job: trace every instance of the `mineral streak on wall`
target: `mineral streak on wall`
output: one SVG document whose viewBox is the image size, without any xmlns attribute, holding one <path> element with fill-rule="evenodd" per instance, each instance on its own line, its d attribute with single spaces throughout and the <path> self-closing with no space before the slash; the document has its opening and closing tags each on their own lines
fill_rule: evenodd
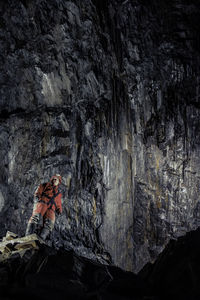
<svg viewBox="0 0 200 300">
<path fill-rule="evenodd" d="M 139 271 L 144 264 L 155 259 L 169 240 L 197 227 L 200 221 L 199 203 L 200 163 L 200 138 L 199 87 L 200 83 L 199 64 L 200 41 L 199 34 L 200 9 L 198 1 L 176 0 L 172 1 L 118 0 L 103 1 L 93 0 L 82 1 L 46 0 L 12 0 L 0 3 L 0 34 L 1 38 L 0 53 L 0 152 L 1 162 L 0 185 L 0 237 L 8 230 L 23 234 L 32 209 L 33 193 L 39 183 L 47 180 L 54 173 L 59 173 L 64 177 L 62 186 L 64 212 L 57 220 L 51 244 L 56 247 L 72 248 L 82 255 L 101 260 L 111 259 L 117 265 L 127 270 Z"/>
</svg>

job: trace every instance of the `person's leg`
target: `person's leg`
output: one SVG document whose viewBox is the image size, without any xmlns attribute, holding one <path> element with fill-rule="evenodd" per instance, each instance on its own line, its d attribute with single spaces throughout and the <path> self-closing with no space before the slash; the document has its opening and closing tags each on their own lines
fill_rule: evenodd
<svg viewBox="0 0 200 300">
<path fill-rule="evenodd" d="M 32 216 L 31 217 L 28 222 L 26 230 L 26 235 L 33 234 L 33 233 L 37 233 L 39 227 L 43 225 L 43 217 L 47 209 L 47 205 L 45 203 L 39 202 L 37 203 L 35 203 L 33 210 Z"/>
<path fill-rule="evenodd" d="M 55 212 L 51 209 L 47 209 L 47 210 L 44 216 L 44 225 L 41 231 L 40 236 L 43 240 L 46 240 L 52 230 L 53 230 L 55 222 Z"/>
</svg>

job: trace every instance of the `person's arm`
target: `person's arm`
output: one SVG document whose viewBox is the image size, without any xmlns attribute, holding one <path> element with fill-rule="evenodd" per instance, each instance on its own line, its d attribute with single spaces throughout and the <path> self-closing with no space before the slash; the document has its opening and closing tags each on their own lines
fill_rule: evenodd
<svg viewBox="0 0 200 300">
<path fill-rule="evenodd" d="M 43 191 L 43 184 L 40 184 L 36 190 L 34 194 L 34 197 L 39 200 L 41 198 Z"/>
</svg>

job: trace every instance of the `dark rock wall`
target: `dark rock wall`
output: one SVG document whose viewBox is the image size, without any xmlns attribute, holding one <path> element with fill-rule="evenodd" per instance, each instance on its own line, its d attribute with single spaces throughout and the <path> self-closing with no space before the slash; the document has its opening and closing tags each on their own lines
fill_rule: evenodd
<svg viewBox="0 0 200 300">
<path fill-rule="evenodd" d="M 200 217 L 198 208 L 200 175 L 199 140 L 199 52 L 200 48 L 199 31 L 200 8 L 198 1 L 175 0 L 171 2 L 154 0 L 122 1 L 118 0 L 104 1 L 20 0 L 12 0 L 0 3 L 0 87 L 0 144 L 1 162 L 0 185 L 0 236 L 4 235 L 7 229 L 23 235 L 32 210 L 34 190 L 41 181 L 46 181 L 54 172 L 63 175 L 63 199 L 64 213 L 57 218 L 53 240 L 54 247 L 72 248 L 82 255 L 102 260 L 111 258 L 115 264 L 127 270 L 139 271 L 144 264 L 155 259 L 171 237 L 176 237 L 198 226 Z"/>
</svg>

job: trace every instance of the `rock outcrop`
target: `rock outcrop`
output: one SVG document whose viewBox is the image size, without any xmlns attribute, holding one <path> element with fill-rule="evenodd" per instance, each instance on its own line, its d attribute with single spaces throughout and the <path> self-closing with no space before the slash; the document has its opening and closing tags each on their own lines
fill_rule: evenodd
<svg viewBox="0 0 200 300">
<path fill-rule="evenodd" d="M 64 178 L 62 187 L 64 212 L 57 219 L 51 245 L 56 249 L 73 249 L 77 254 L 103 262 L 112 262 L 124 269 L 138 272 L 148 261 L 154 261 L 171 237 L 176 238 L 199 226 L 200 219 L 199 206 L 200 163 L 199 132 L 199 59 L 200 46 L 199 35 L 200 8 L 197 0 L 151 1 L 140 0 L 128 1 L 115 0 L 107 1 L 85 0 L 81 1 L 45 0 L 0 1 L 0 152 L 1 162 L 0 185 L 0 238 L 9 230 L 23 237 L 33 204 L 33 194 L 38 184 L 47 181 L 52 174 L 59 173 Z"/>
<path fill-rule="evenodd" d="M 200 230 L 199 227 L 196 231 L 192 231 L 186 234 L 186 236 L 179 237 L 177 240 L 171 240 L 163 252 L 159 256 L 154 264 L 148 264 L 140 271 L 139 276 L 144 281 L 146 286 L 150 287 L 149 294 L 153 295 L 158 299 L 175 299 L 179 298 L 184 299 L 199 299 L 200 297 L 199 285 L 200 281 L 200 258 L 199 254 L 200 248 Z"/>
<path fill-rule="evenodd" d="M 2 262 L 6 262 L 13 259 L 13 257 L 20 256 L 22 259 L 25 254 L 26 254 L 28 250 L 31 250 L 33 253 L 35 250 L 39 250 L 39 245 L 45 244 L 45 242 L 39 237 L 35 234 L 30 235 L 20 238 L 15 234 L 11 232 L 7 232 L 6 236 L 4 237 L 2 242 L 0 242 L 0 263 Z"/>
<path fill-rule="evenodd" d="M 0 290 L 1 300 L 10 300 L 18 298 L 22 299 L 59 299 L 96 300 L 142 300 L 149 299 L 153 300 L 176 299 L 199 299 L 200 295 L 199 287 L 200 279 L 200 230 L 198 230 L 188 233 L 184 237 L 180 237 L 177 241 L 171 240 L 164 251 L 159 256 L 154 264 L 148 264 L 136 275 L 130 272 L 126 272 L 119 268 L 102 264 L 86 258 L 79 256 L 72 251 L 67 251 L 63 249 L 56 250 L 46 245 L 37 236 L 32 235 L 21 238 L 16 238 L 9 240 L 15 247 L 21 245 L 17 254 L 15 249 L 8 258 L 0 263 Z M 1 251 L 3 243 L 0 243 L 0 251 Z M 20 253 L 24 247 L 24 254 Z"/>
<path fill-rule="evenodd" d="M 60 250 L 56 250 L 43 243 L 39 237 L 35 234 L 20 238 L 18 238 L 12 233 L 8 233 L 5 239 L 0 245 L 0 252 L 4 255 L 4 259 L 0 260 L 0 286 L 1 300 L 8 300 L 16 298 L 25 299 L 61 299 L 64 297 L 68 299 L 78 299 L 82 300 L 87 299 L 108 299 L 129 299 L 130 293 L 134 293 L 132 299 L 138 299 L 143 296 L 145 290 L 147 290 L 143 279 L 129 272 L 125 272 L 118 268 L 104 265 L 76 255 L 73 251 Z M 6 257 L 7 253 L 5 244 L 9 250 L 9 256 Z"/>
</svg>

